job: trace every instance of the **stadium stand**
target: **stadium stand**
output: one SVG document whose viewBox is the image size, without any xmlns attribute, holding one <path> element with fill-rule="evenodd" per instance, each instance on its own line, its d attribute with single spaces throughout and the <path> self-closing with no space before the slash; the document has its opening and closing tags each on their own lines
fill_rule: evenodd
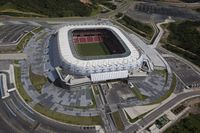
<svg viewBox="0 0 200 133">
<path fill-rule="evenodd" d="M 96 29 L 92 30 L 77 30 L 73 31 L 73 43 L 77 45 L 77 44 L 81 44 L 96 43 L 101 43 L 105 44 L 105 45 L 108 49 L 111 54 L 121 54 L 125 52 L 125 50 L 118 39 L 115 37 L 111 31 L 103 29 Z"/>
</svg>

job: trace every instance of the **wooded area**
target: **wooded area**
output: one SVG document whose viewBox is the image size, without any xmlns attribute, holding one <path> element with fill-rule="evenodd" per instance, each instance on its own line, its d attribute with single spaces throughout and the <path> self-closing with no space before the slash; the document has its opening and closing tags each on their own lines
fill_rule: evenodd
<svg viewBox="0 0 200 133">
<path fill-rule="evenodd" d="M 59 17 L 78 16 L 88 16 L 92 13 L 93 9 L 97 8 L 97 3 L 106 1 L 108 0 L 101 0 L 103 1 L 97 0 L 91 0 L 92 4 L 84 4 L 82 3 L 78 0 L 37 0 L 1 0 L 0 3 L 0 9 L 15 9 L 21 11 L 28 12 L 32 12 L 36 13 L 50 17 Z"/>
</svg>

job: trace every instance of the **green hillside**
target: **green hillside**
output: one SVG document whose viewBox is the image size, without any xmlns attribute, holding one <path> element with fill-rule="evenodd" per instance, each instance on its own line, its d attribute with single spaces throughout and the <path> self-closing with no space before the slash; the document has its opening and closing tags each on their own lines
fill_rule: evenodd
<svg viewBox="0 0 200 133">
<path fill-rule="evenodd" d="M 40 17 L 44 16 L 53 17 L 59 17 L 78 16 L 87 16 L 91 15 L 94 10 L 97 9 L 97 6 L 96 6 L 99 1 L 97 0 L 92 0 L 92 3 L 94 4 L 84 4 L 82 3 L 78 0 L 0 0 L 0 15 L 22 16 L 35 16 Z"/>
<path fill-rule="evenodd" d="M 165 131 L 164 133 L 199 133 L 200 131 L 200 114 L 190 114 L 189 116 L 181 120 L 176 124 Z"/>
</svg>

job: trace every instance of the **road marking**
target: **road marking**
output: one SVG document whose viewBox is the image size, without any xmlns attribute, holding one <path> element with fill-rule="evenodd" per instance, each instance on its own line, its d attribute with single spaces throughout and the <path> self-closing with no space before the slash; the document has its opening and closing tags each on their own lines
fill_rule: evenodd
<svg viewBox="0 0 200 133">
<path fill-rule="evenodd" d="M 20 104 L 21 105 L 26 109 L 32 114 L 33 114 L 35 113 L 31 110 L 18 100 L 17 100 Z M 14 103 L 13 99 L 10 100 Z"/>
<path fill-rule="evenodd" d="M 12 99 L 11 100 L 12 103 L 18 111 L 23 115 L 33 122 L 35 122 L 35 120 L 30 117 L 17 107 L 14 103 Z"/>
<path fill-rule="evenodd" d="M 9 89 L 8 92 L 11 92 L 16 90 L 16 88 L 11 88 L 13 89 Z"/>
<path fill-rule="evenodd" d="M 8 103 L 3 102 L 12 114 L 12 115 L 16 117 L 16 115 L 7 104 Z"/>
</svg>

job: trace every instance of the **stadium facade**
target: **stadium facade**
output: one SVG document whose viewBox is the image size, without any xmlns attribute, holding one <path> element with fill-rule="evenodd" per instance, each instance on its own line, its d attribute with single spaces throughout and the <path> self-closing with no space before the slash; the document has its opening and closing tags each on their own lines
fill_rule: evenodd
<svg viewBox="0 0 200 133">
<path fill-rule="evenodd" d="M 68 25 L 63 27 L 58 30 L 57 35 L 57 40 L 59 55 L 59 59 L 61 63 L 61 66 L 64 71 L 70 75 L 81 76 L 86 76 L 90 78 L 92 82 L 104 81 L 108 80 L 128 78 L 130 74 L 132 74 L 136 71 L 140 70 L 143 64 L 143 56 L 141 52 L 135 47 L 134 42 L 131 42 L 121 30 L 114 26 L 102 24 L 97 25 Z"/>
</svg>

